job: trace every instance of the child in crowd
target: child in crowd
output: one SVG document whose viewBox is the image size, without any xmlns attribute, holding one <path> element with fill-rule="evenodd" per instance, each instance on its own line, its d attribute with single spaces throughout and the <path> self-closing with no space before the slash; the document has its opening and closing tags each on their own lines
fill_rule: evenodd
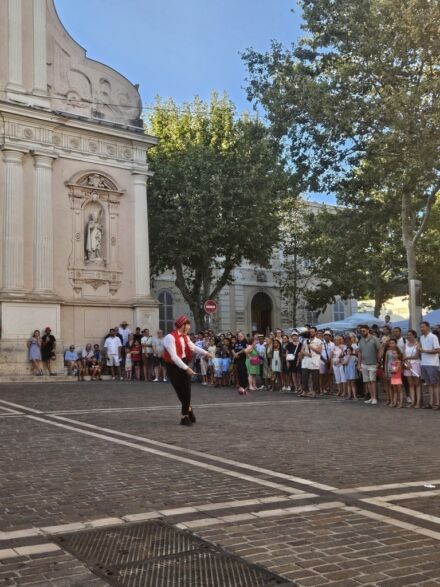
<svg viewBox="0 0 440 587">
<path fill-rule="evenodd" d="M 133 364 L 131 351 L 127 350 L 125 360 L 125 377 L 127 381 L 131 381 L 132 379 Z"/>
<path fill-rule="evenodd" d="M 220 387 L 222 381 L 223 373 L 222 369 L 223 367 L 221 352 L 217 350 L 215 357 L 213 360 L 214 375 L 215 381 L 215 387 Z"/>
<path fill-rule="evenodd" d="M 92 381 L 100 380 L 101 378 L 101 367 L 96 358 L 94 355 L 90 362 L 89 369 L 90 376 Z"/>
<path fill-rule="evenodd" d="M 391 407 L 403 408 L 402 367 L 402 355 L 400 349 L 396 348 L 391 352 L 392 359 L 390 369 L 391 374 L 390 381 L 392 397 Z"/>
<path fill-rule="evenodd" d="M 344 361 L 346 346 L 345 348 L 343 337 L 341 336 L 336 336 L 334 340 L 335 345 L 332 356 L 331 360 L 335 382 L 337 390 L 336 396 L 340 397 L 345 397 L 346 378 L 344 368 Z"/>
<path fill-rule="evenodd" d="M 282 379 L 282 352 L 280 343 L 277 339 L 273 339 L 273 348 L 272 353 L 271 366 L 273 385 L 273 390 L 275 391 L 281 389 Z"/>
<path fill-rule="evenodd" d="M 384 350 L 383 361 L 384 374 L 383 383 L 383 387 L 386 398 L 386 405 L 389 405 L 391 407 L 395 407 L 395 400 L 391 383 L 392 368 L 393 354 L 397 347 L 396 338 L 390 338 L 385 344 Z"/>
<path fill-rule="evenodd" d="M 230 380 L 230 373 L 231 359 L 230 354 L 229 352 L 223 351 L 222 356 L 222 385 L 225 386 L 229 386 Z"/>
<path fill-rule="evenodd" d="M 358 360 L 355 354 L 355 352 L 352 346 L 347 346 L 346 353 L 344 360 L 344 370 L 346 382 L 346 393 L 345 397 L 348 399 L 357 399 L 356 388 L 357 372 Z"/>
<path fill-rule="evenodd" d="M 212 358 L 211 358 L 209 359 L 208 360 L 208 380 L 211 386 L 215 384 L 214 362 Z M 215 357 L 217 350 L 214 337 L 209 339 L 208 348 L 208 352 L 212 355 L 210 356 Z"/>
</svg>

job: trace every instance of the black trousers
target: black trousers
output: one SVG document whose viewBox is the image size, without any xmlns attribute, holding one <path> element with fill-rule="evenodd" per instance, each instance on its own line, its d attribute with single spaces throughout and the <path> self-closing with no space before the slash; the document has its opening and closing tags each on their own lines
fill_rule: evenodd
<svg viewBox="0 0 440 587">
<path fill-rule="evenodd" d="M 306 393 L 310 391 L 310 375 L 312 378 L 312 391 L 319 392 L 319 369 L 307 369 L 302 368 L 302 390 Z"/>
<path fill-rule="evenodd" d="M 239 358 L 236 362 L 237 375 L 239 384 L 239 386 L 243 388 L 247 388 L 249 384 L 248 381 L 248 374 L 246 365 L 246 361 Z"/>
<path fill-rule="evenodd" d="M 181 413 L 184 416 L 189 414 L 189 410 L 191 403 L 191 377 L 182 369 L 173 363 L 167 363 L 166 365 L 168 378 L 175 390 L 182 407 Z"/>
</svg>

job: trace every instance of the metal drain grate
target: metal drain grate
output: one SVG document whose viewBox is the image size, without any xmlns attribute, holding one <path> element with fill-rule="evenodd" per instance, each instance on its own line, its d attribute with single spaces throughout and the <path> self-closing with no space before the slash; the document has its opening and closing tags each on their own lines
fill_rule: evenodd
<svg viewBox="0 0 440 587">
<path fill-rule="evenodd" d="M 62 535 L 58 537 L 58 543 L 81 559 L 86 560 L 89 564 L 105 566 L 110 565 L 115 566 L 132 562 L 141 561 L 193 550 L 200 547 L 191 535 L 182 532 L 178 532 L 172 527 L 159 523 L 146 523 L 135 525 L 127 525 Z"/>
<path fill-rule="evenodd" d="M 116 587 L 294 587 L 292 583 L 257 565 L 253 565 L 238 557 L 224 551 L 186 531 L 179 530 L 160 521 L 152 521 L 146 523 L 127 525 L 110 528 L 92 530 L 57 536 L 51 538 L 64 549 L 86 563 L 92 571 Z"/>
</svg>

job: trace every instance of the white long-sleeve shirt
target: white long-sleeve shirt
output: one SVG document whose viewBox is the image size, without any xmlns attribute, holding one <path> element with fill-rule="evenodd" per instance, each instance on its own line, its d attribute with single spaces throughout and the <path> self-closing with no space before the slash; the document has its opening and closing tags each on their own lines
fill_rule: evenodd
<svg viewBox="0 0 440 587">
<path fill-rule="evenodd" d="M 185 344 L 184 335 L 180 335 L 181 339 L 182 350 L 183 350 L 182 358 L 178 357 L 176 349 L 176 344 L 174 336 L 171 333 L 165 336 L 163 344 L 165 349 L 167 350 L 173 362 L 180 368 L 184 370 L 188 369 L 188 366 L 182 359 L 186 357 L 185 352 Z M 192 353 L 198 354 L 204 356 L 208 354 L 207 351 L 195 345 L 188 336 L 188 345 Z"/>
</svg>

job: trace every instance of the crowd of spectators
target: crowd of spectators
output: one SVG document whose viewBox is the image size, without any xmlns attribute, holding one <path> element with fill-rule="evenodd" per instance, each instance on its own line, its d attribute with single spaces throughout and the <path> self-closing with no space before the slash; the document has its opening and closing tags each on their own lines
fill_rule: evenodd
<svg viewBox="0 0 440 587">
<path fill-rule="evenodd" d="M 309 325 L 288 332 L 278 329 L 266 335 L 256 333 L 246 335 L 242 332 L 220 334 L 216 336 L 210 330 L 201 332 L 194 338 L 194 342 L 209 351 L 215 358 L 211 360 L 197 359 L 193 367 L 202 385 L 221 386 L 235 386 L 241 395 L 263 389 L 290 393 L 313 398 L 322 395 L 333 394 L 342 400 L 352 401 L 361 400 L 373 406 L 378 404 L 380 394 L 388 406 L 398 408 L 424 408 L 440 409 L 440 360 L 439 327 L 432 331 L 428 322 L 421 322 L 421 337 L 412 329 L 403 338 L 401 329 L 388 324 L 381 328 L 377 326 L 359 325 L 354 332 L 336 334 L 328 330 L 323 331 Z M 428 394 L 428 401 L 423 405 L 422 387 L 424 383 Z"/>
<path fill-rule="evenodd" d="M 215 334 L 212 330 L 202 331 L 192 337 L 194 343 L 208 351 L 213 359 L 194 359 L 193 369 L 202 385 L 217 387 L 235 387 L 242 396 L 257 390 L 281 391 L 311 398 L 331 393 L 346 401 L 362 400 L 368 405 L 378 405 L 379 393 L 390 407 L 428 408 L 440 410 L 440 326 L 432 329 L 427 321 L 420 324 L 421 337 L 413 330 L 409 330 L 404 337 L 400 328 L 393 327 L 389 321 L 383 328 L 359 324 L 355 331 L 341 334 L 320 330 L 310 325 L 287 332 L 279 329 L 267 334 L 246 334 L 242 331 Z M 110 329 L 102 344 L 87 344 L 83 350 L 70 345 L 64 354 L 64 363 L 68 375 L 76 376 L 81 382 L 87 378 L 98 380 L 107 374 L 113 380 L 167 382 L 163 353 L 163 333 L 160 329 L 154 337 L 148 329 L 136 328 L 133 333 L 125 321 L 120 326 Z M 29 357 L 34 375 L 42 376 L 44 364 L 51 376 L 56 374 L 53 367 L 56 354 L 56 340 L 47 326 L 42 337 L 37 329 L 28 342 Z M 428 393 L 428 398 L 424 405 L 422 390 L 423 383 Z"/>
</svg>

